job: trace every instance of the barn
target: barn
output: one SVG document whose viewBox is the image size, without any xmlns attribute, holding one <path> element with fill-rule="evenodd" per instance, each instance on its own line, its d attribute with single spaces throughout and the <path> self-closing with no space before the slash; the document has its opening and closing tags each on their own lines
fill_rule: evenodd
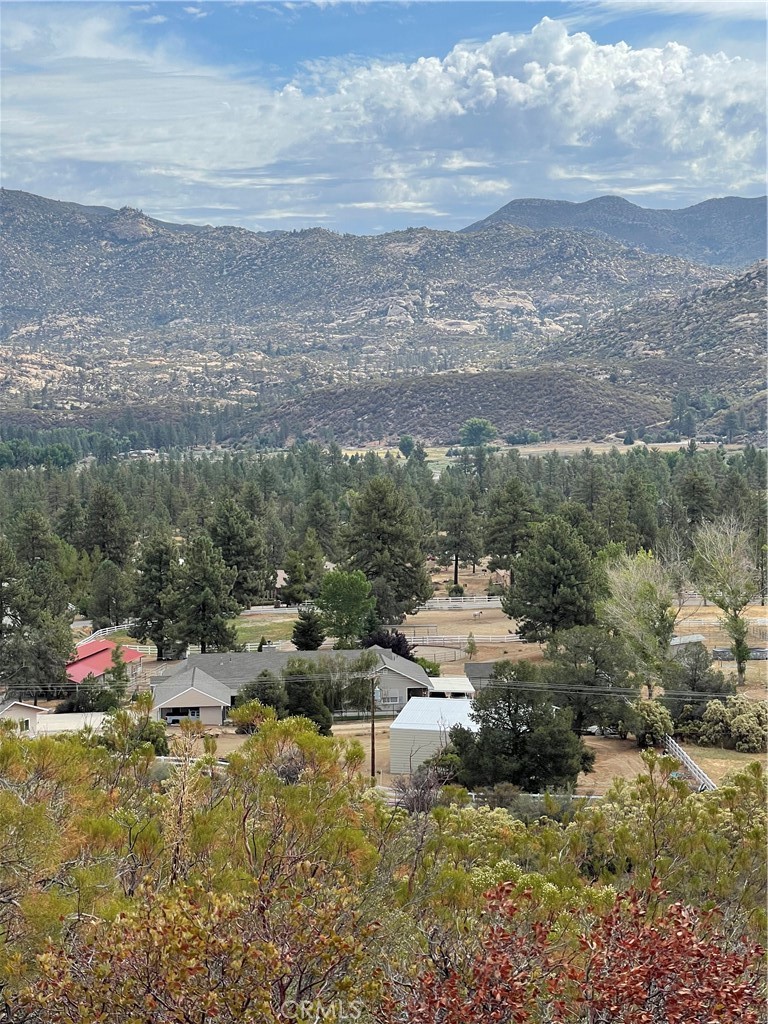
<svg viewBox="0 0 768 1024">
<path fill-rule="evenodd" d="M 472 700 L 432 697 L 413 697 L 407 703 L 390 726 L 390 774 L 408 774 L 448 744 L 450 730 L 457 724 L 476 732 L 477 726 L 470 716 Z"/>
</svg>

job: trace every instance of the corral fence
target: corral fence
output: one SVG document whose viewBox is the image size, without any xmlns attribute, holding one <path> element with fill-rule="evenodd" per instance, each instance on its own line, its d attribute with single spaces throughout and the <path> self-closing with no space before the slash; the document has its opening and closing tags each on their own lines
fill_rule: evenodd
<svg viewBox="0 0 768 1024">
<path fill-rule="evenodd" d="M 469 635 L 455 635 L 451 636 L 441 635 L 431 635 L 415 636 L 407 635 L 408 643 L 414 646 L 465 647 L 469 639 Z M 494 635 L 473 634 L 473 638 L 476 644 L 500 646 L 509 643 L 522 643 L 523 641 L 518 634 L 507 633 L 502 635 Z"/>
<path fill-rule="evenodd" d="M 127 621 L 118 625 L 106 627 L 98 630 L 76 642 L 76 647 L 78 647 L 118 632 L 128 631 L 135 624 L 131 621 Z"/>
<path fill-rule="evenodd" d="M 663 742 L 665 751 L 679 761 L 686 771 L 697 783 L 700 791 L 712 791 L 717 788 L 716 784 L 711 779 L 696 763 L 676 741 L 671 736 L 666 735 Z"/>
<path fill-rule="evenodd" d="M 430 610 L 434 611 L 457 610 L 479 608 L 501 608 L 501 596 L 474 595 L 472 596 L 463 596 L 429 599 L 423 605 L 419 606 L 419 610 Z"/>
</svg>

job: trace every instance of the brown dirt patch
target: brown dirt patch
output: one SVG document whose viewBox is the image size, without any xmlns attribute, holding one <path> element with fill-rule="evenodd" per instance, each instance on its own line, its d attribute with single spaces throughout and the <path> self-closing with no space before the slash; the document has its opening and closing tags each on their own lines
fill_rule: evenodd
<svg viewBox="0 0 768 1024">
<path fill-rule="evenodd" d="M 384 785 L 390 785 L 392 778 L 389 772 L 390 758 L 390 734 L 389 729 L 392 719 L 385 722 L 377 721 L 375 732 L 376 748 L 376 774 L 377 782 Z M 363 774 L 368 776 L 370 772 L 370 759 L 371 749 L 370 722 L 345 722 L 335 723 L 333 727 L 333 735 L 340 738 L 354 739 L 360 742 L 365 752 L 365 760 L 363 764 Z"/>
<path fill-rule="evenodd" d="M 644 771 L 645 767 L 641 754 L 633 741 L 597 736 L 583 736 L 584 744 L 595 753 L 596 757 L 593 772 L 586 774 L 580 774 L 577 781 L 576 792 L 583 795 L 592 794 L 599 796 L 604 795 L 616 777 L 631 780 Z"/>
</svg>

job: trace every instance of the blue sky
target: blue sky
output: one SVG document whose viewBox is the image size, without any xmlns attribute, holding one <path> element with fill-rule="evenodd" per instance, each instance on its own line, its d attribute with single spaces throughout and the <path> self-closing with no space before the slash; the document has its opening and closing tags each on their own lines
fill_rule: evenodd
<svg viewBox="0 0 768 1024">
<path fill-rule="evenodd" d="M 581 3 L 473 2 L 325 3 L 79 3 L 64 1 L 2 4 L 2 184 L 51 197 L 94 205 L 134 206 L 163 219 L 273 230 L 321 226 L 338 231 L 375 232 L 419 225 L 453 230 L 482 217 L 515 198 L 534 196 L 580 201 L 610 192 L 647 206 L 685 206 L 719 194 L 759 195 L 765 192 L 765 4 L 748 0 L 591 0 Z"/>
</svg>

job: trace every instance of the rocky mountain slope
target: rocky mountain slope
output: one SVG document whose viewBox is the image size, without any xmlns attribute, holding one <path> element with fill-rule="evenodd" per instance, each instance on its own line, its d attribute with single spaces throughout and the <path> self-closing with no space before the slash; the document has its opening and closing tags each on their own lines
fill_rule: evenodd
<svg viewBox="0 0 768 1024">
<path fill-rule="evenodd" d="M 489 227 L 511 224 L 537 230 L 548 229 L 575 230 L 599 234 L 654 253 L 663 253 L 710 265 L 741 269 L 766 256 L 766 198 L 728 197 L 708 200 L 690 207 L 676 210 L 643 208 L 616 196 L 603 196 L 581 203 L 536 199 L 514 200 L 489 216 L 465 228 L 465 232 L 483 231 Z"/>
<path fill-rule="evenodd" d="M 686 296 L 636 302 L 605 317 L 553 345 L 550 353 L 552 357 L 570 359 L 587 355 L 600 362 L 615 359 L 658 358 L 669 360 L 693 359 L 700 362 L 755 361 L 765 354 L 768 262 L 761 261 L 742 274 L 716 286 L 695 290 Z"/>
<path fill-rule="evenodd" d="M 764 385 L 765 265 L 739 275 L 627 246 L 602 232 L 501 223 L 462 233 L 414 229 L 367 238 L 322 231 L 255 233 L 240 229 L 165 224 L 131 208 L 86 207 L 2 189 L 0 249 L 0 408 L 15 413 L 30 405 L 50 419 L 110 417 L 126 406 L 168 409 L 184 401 L 202 409 L 238 404 L 253 409 L 242 425 L 243 435 L 301 433 L 353 442 L 397 437 L 404 432 L 435 441 L 453 442 L 464 419 L 485 414 L 505 434 L 524 428 L 584 439 L 664 419 L 677 389 L 708 390 L 743 402 Z M 607 211 L 612 201 L 598 200 L 597 210 Z"/>
<path fill-rule="evenodd" d="M 410 363 L 433 369 L 514 359 L 559 334 L 641 296 L 671 296 L 726 279 L 723 273 L 664 255 L 648 255 L 607 238 L 550 228 L 539 231 L 511 225 L 469 234 L 415 229 L 377 236 L 338 235 L 321 229 L 265 235 L 234 228 L 193 228 L 167 225 L 127 208 L 115 211 L 55 202 L 8 190 L 2 192 L 2 338 L 13 347 L 64 351 L 103 341 L 108 347 L 130 339 L 131 351 L 155 354 L 179 349 L 261 351 L 267 356 L 333 352 L 344 369 L 353 369 L 362 356 L 369 369 L 386 370 Z"/>
</svg>

